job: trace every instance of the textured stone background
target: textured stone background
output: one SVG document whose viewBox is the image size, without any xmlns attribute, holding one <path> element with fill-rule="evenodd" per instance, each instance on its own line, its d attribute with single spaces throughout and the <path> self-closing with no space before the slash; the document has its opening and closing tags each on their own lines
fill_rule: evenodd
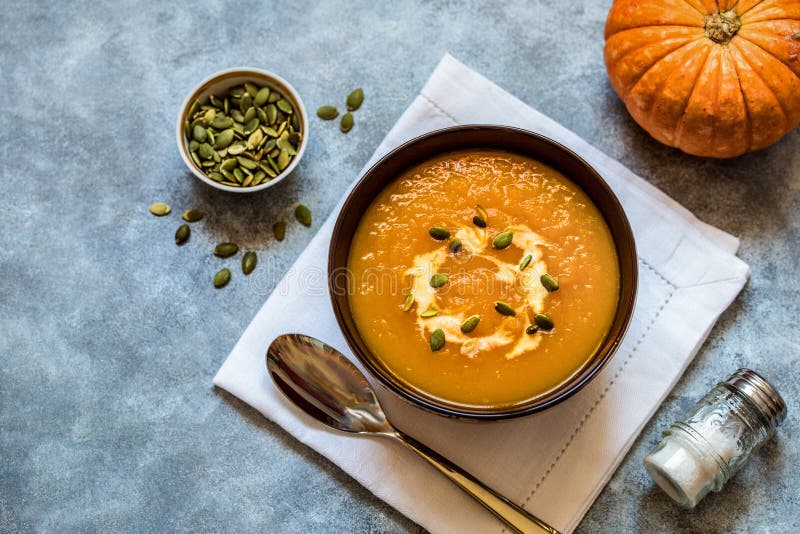
<svg viewBox="0 0 800 534">
<path fill-rule="evenodd" d="M 716 162 L 686 156 L 655 143 L 635 125 L 609 87 L 602 62 L 602 27 L 609 2 L 526 0 L 502 2 L 282 2 L 205 0 L 198 2 L 29 2 L 3 5 L 0 22 L 0 424 L 0 531 L 136 531 L 415 532 L 421 529 L 378 500 L 327 461 L 230 396 L 211 387 L 211 378 L 248 322 L 443 55 L 447 51 L 638 172 L 704 219 L 742 238 L 741 256 L 752 266 L 752 278 L 584 520 L 580 531 L 796 531 L 800 526 L 800 452 L 798 346 L 800 230 L 800 131 L 795 131 L 772 149 L 732 161 Z M 174 145 L 174 122 L 180 102 L 193 84 L 218 69 L 246 64 L 274 70 L 295 84 L 309 108 L 342 100 L 353 86 L 364 86 L 367 97 L 353 131 L 344 137 L 334 125 L 313 120 L 309 152 L 292 178 L 266 194 L 242 197 L 215 192 L 189 176 Z M 786 396 L 791 414 L 778 436 L 719 495 L 710 496 L 696 512 L 680 512 L 647 478 L 640 462 L 663 428 L 716 382 L 742 364 L 763 371 Z M 259 251 L 261 266 L 248 281 L 238 274 L 227 289 L 215 292 L 210 279 L 221 263 L 208 252 L 223 237 Z M 316 214 L 312 231 L 291 223 L 285 243 L 274 242 L 269 227 L 302 199 Z M 195 206 L 209 213 L 185 247 L 172 244 L 180 210 Z M 147 213 L 148 204 L 164 199 L 176 212 L 158 220 Z"/>
</svg>

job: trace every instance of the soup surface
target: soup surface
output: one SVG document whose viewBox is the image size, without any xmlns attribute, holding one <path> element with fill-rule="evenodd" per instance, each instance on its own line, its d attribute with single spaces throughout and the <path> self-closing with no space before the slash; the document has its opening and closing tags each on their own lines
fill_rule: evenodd
<svg viewBox="0 0 800 534">
<path fill-rule="evenodd" d="M 619 267 L 612 236 L 599 210 L 579 187 L 557 171 L 534 159 L 503 151 L 473 150 L 447 153 L 409 169 L 381 192 L 363 215 L 350 248 L 349 266 L 354 282 L 349 298 L 357 329 L 375 356 L 399 379 L 427 395 L 464 406 L 499 407 L 521 403 L 548 392 L 569 379 L 585 365 L 607 335 L 617 308 L 619 292 Z M 479 316 L 477 327 L 465 333 L 461 327 L 471 316 Z M 544 314 L 553 322 L 553 329 L 539 316 L 540 327 L 534 333 L 536 314 Z M 503 232 L 511 232 L 511 243 L 502 249 L 503 239 L 494 239 Z M 547 273 L 559 284 L 555 291 L 552 281 L 541 279 Z M 441 230 L 430 232 L 432 226 L 449 231 L 445 239 Z M 436 350 L 443 333 L 444 345 Z"/>
</svg>

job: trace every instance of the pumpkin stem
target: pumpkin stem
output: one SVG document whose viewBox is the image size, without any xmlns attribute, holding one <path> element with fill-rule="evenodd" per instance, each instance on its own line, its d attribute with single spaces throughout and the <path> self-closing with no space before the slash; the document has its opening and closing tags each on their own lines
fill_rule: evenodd
<svg viewBox="0 0 800 534">
<path fill-rule="evenodd" d="M 741 20 L 736 13 L 734 8 L 724 12 L 713 13 L 706 16 L 705 21 L 705 35 L 714 42 L 727 45 L 736 34 L 741 27 Z"/>
</svg>

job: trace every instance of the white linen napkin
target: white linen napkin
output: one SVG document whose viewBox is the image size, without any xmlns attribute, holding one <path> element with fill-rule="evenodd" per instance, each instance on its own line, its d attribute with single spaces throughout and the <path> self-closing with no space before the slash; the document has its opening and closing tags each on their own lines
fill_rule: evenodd
<svg viewBox="0 0 800 534">
<path fill-rule="evenodd" d="M 392 148 L 422 133 L 456 124 L 491 123 L 516 126 L 546 135 L 577 152 L 601 173 L 619 197 L 633 227 L 639 255 L 640 285 L 637 305 L 629 332 L 613 360 L 590 384 L 570 399 L 537 415 L 500 423 L 478 424 L 444 418 L 413 407 L 384 390 L 378 391 L 385 408 L 396 426 L 447 456 L 501 493 L 565 533 L 573 530 L 613 473 L 640 432 L 691 361 L 717 319 L 744 286 L 750 269 L 734 255 L 739 243 L 736 238 L 702 222 L 657 189 L 562 126 L 528 106 L 446 54 L 419 95 L 377 149 L 366 169 Z M 502 524 L 423 461 L 400 446 L 383 439 L 347 435 L 329 430 L 291 405 L 273 385 L 265 370 L 265 350 L 276 336 L 290 331 L 311 335 L 335 347 L 355 362 L 334 318 L 326 286 L 327 251 L 337 207 L 254 318 L 215 377 L 213 382 L 248 403 L 307 445 L 320 452 L 389 504 L 431 532 L 502 532 Z"/>
</svg>

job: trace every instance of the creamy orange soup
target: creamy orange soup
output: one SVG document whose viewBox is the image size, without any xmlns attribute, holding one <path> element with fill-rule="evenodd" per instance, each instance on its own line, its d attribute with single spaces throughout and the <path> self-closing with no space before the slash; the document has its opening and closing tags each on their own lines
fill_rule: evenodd
<svg viewBox="0 0 800 534">
<path fill-rule="evenodd" d="M 349 297 L 353 316 L 361 336 L 377 358 L 401 380 L 430 396 L 465 406 L 496 407 L 513 405 L 542 395 L 568 380 L 586 364 L 607 335 L 617 309 L 619 289 L 619 267 L 612 236 L 599 210 L 579 187 L 557 171 L 537 160 L 502 151 L 471 150 L 448 153 L 410 169 L 382 191 L 363 215 L 350 248 L 349 266 L 356 284 Z M 478 315 L 477 325 L 472 331 L 464 322 Z M 504 231 L 511 233 L 511 243 L 503 249 L 503 236 Z M 540 316 L 535 326 L 538 313 L 552 320 L 553 328 Z M 485 228 L 475 216 L 485 219 Z"/>
</svg>

